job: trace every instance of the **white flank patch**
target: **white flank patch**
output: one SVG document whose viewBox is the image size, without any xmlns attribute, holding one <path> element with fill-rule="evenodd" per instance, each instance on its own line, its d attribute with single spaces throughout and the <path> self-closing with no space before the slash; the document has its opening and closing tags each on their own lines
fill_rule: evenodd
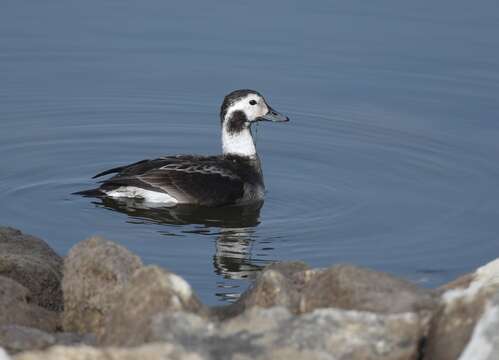
<svg viewBox="0 0 499 360">
<path fill-rule="evenodd" d="M 174 274 L 169 274 L 169 279 L 172 285 L 172 288 L 183 298 L 181 299 L 187 300 L 191 297 L 192 293 L 192 291 L 190 286 L 185 280 L 178 276 Z"/>
<path fill-rule="evenodd" d="M 10 358 L 3 348 L 0 347 L 0 360 L 10 360 Z"/>
<path fill-rule="evenodd" d="M 178 202 L 175 198 L 165 193 L 157 192 L 143 189 L 136 187 L 120 187 L 114 190 L 105 192 L 108 196 L 112 197 L 121 198 L 125 197 L 128 198 L 135 198 L 142 199 L 146 202 L 155 203 L 161 203 L 161 205 L 170 207 L 175 206 Z"/>
<path fill-rule="evenodd" d="M 249 128 L 246 128 L 240 132 L 232 134 L 228 132 L 224 124 L 222 131 L 222 145 L 224 154 L 231 154 L 243 156 L 253 156 L 256 154 L 256 150 L 252 136 Z"/>
<path fill-rule="evenodd" d="M 459 358 L 459 360 L 482 360 L 497 359 L 492 355 L 493 348 L 490 337 L 497 334 L 496 329 L 499 324 L 499 309 L 489 304 L 475 328 L 470 341 Z"/>
<path fill-rule="evenodd" d="M 466 289 L 455 289 L 449 290 L 443 294 L 443 298 L 445 301 L 450 302 L 463 297 L 471 298 L 477 294 L 483 287 L 499 285 L 499 258 L 498 258 L 477 269 L 475 272 L 473 281 L 469 285 Z"/>
</svg>

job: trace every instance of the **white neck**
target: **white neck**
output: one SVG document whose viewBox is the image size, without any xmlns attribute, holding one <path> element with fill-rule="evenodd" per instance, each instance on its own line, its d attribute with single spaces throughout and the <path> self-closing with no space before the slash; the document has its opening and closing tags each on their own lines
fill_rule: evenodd
<svg viewBox="0 0 499 360">
<path fill-rule="evenodd" d="M 222 129 L 222 140 L 223 154 L 226 155 L 230 154 L 234 155 L 254 157 L 256 154 L 256 150 L 254 142 L 249 128 L 245 128 L 241 131 L 236 133 L 229 133 L 224 125 Z"/>
</svg>

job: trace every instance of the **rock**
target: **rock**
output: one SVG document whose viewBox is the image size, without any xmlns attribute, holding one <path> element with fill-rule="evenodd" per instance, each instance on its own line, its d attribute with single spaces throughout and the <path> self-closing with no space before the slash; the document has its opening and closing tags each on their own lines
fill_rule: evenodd
<svg viewBox="0 0 499 360">
<path fill-rule="evenodd" d="M 335 359 L 357 359 L 361 360 L 376 359 L 405 359 L 418 359 L 418 347 L 421 334 L 420 326 L 418 317 L 413 314 L 383 315 L 353 311 L 346 311 L 331 309 L 319 309 L 292 320 L 289 324 L 285 324 L 278 332 L 278 339 L 267 347 L 268 354 L 265 358 L 274 358 L 274 353 L 289 353 L 289 348 L 299 353 L 305 350 L 309 353 L 315 353 L 317 358 L 332 354 Z"/>
<path fill-rule="evenodd" d="M 56 346 L 44 351 L 22 353 L 16 356 L 14 360 L 110 360 L 202 360 L 209 359 L 202 355 L 194 352 L 184 350 L 181 346 L 165 343 L 159 344 L 150 344 L 134 348 L 97 348 L 86 346 L 72 347 Z"/>
<path fill-rule="evenodd" d="M 31 295 L 28 289 L 10 278 L 0 276 L 0 326 L 13 324 L 37 328 L 49 331 L 55 331 L 59 325 L 59 313 L 53 312 L 34 304 L 30 303 Z"/>
<path fill-rule="evenodd" d="M 129 283 L 118 292 L 113 307 L 106 318 L 105 326 L 98 334 L 98 343 L 105 345 L 114 345 L 133 346 L 150 341 L 151 325 L 155 315 L 163 312 L 186 311 L 201 314 L 208 312 L 194 294 L 189 284 L 180 277 L 156 266 L 148 266 L 137 270 L 130 279 Z"/>
<path fill-rule="evenodd" d="M 318 271 L 310 277 L 301 290 L 302 294 L 299 311 L 306 312 L 319 308 L 332 307 L 350 310 L 368 311 L 377 313 L 392 314 L 407 312 L 433 311 L 437 305 L 436 297 L 428 290 L 420 288 L 409 282 L 384 273 L 349 265 L 338 265 L 322 271 Z"/>
<path fill-rule="evenodd" d="M 62 271 L 62 258 L 55 253 L 43 240 L 30 235 L 23 234 L 18 230 L 6 227 L 0 227 L 0 274 L 13 279 L 30 290 L 32 301 L 47 309 L 58 311 L 62 310 L 63 304 L 63 299 L 61 287 Z"/>
<path fill-rule="evenodd" d="M 56 344 L 61 345 L 76 345 L 80 344 L 89 345 L 93 346 L 97 344 L 96 342 L 96 338 L 94 334 L 83 334 L 63 332 L 57 332 L 52 334 L 55 338 Z"/>
<path fill-rule="evenodd" d="M 253 307 L 236 317 L 223 322 L 222 330 L 224 334 L 228 334 L 241 332 L 258 333 L 262 333 L 274 331 L 284 326 L 285 322 L 289 322 L 293 317 L 287 308 L 279 306 L 267 309 L 257 307 Z"/>
<path fill-rule="evenodd" d="M 57 343 L 55 337 L 48 333 L 38 329 L 15 325 L 9 325 L 0 327 L 0 346 L 2 346 L 10 353 L 16 353 L 22 351 L 44 349 Z"/>
<path fill-rule="evenodd" d="M 284 307 L 276 307 L 264 309 L 254 307 L 239 316 L 220 323 L 209 321 L 193 314 L 175 313 L 162 314 L 155 319 L 151 340 L 156 341 L 164 341 L 181 345 L 187 349 L 208 355 L 212 359 L 349 359 L 368 360 L 372 359 L 407 360 L 418 358 L 419 342 L 422 335 L 418 316 L 408 313 L 392 315 L 384 315 L 362 312 L 333 309 L 322 309 L 298 316 L 293 315 Z"/>
<path fill-rule="evenodd" d="M 0 360 L 10 360 L 10 358 L 6 352 L 1 346 L 0 348 Z"/>
<path fill-rule="evenodd" d="M 64 276 L 62 285 L 64 293 L 65 308 L 63 316 L 63 327 L 65 331 L 84 333 L 92 332 L 96 333 L 101 329 L 105 317 L 114 303 L 114 294 L 126 285 L 133 272 L 142 266 L 141 260 L 124 248 L 114 243 L 98 237 L 93 237 L 74 246 L 70 251 L 64 263 Z"/>
<path fill-rule="evenodd" d="M 309 269 L 307 265 L 301 262 L 283 262 L 268 265 L 258 276 L 255 282 L 250 289 L 245 292 L 235 304 L 228 306 L 214 309 L 213 313 L 221 319 L 224 319 L 241 313 L 245 310 L 254 306 L 263 307 L 283 306 L 295 312 L 298 312 L 298 305 L 300 301 L 300 289 L 302 285 L 295 283 L 299 276 L 294 276 L 304 272 Z"/>
<path fill-rule="evenodd" d="M 285 306 L 293 313 L 298 314 L 310 312 L 316 309 L 332 307 L 350 310 L 368 311 L 387 314 L 410 312 L 418 312 L 428 319 L 437 305 L 436 295 L 428 290 L 419 288 L 411 283 L 384 273 L 348 265 L 340 265 L 325 269 L 318 269 L 310 270 L 304 264 L 296 263 L 282 263 L 267 267 L 258 277 L 254 285 L 234 304 L 225 308 L 216 309 L 215 314 L 221 319 L 225 319 L 253 306 L 265 307 L 278 306 Z"/>
<path fill-rule="evenodd" d="M 490 319 L 490 312 L 486 317 L 484 314 L 491 301 L 499 292 L 499 258 L 480 268 L 473 274 L 462 277 L 467 281 L 453 281 L 450 286 L 444 286 L 443 289 L 450 289 L 443 293 L 439 308 L 431 323 L 426 346 L 424 359 L 453 360 L 458 358 L 470 340 L 476 325 L 480 318 Z M 492 305 L 492 313 L 495 307 Z"/>
<path fill-rule="evenodd" d="M 491 300 L 487 303 L 486 308 L 475 328 L 470 341 L 459 358 L 459 360 L 497 360 L 499 356 L 499 292 L 497 292 Z"/>
<path fill-rule="evenodd" d="M 75 347 L 53 347 L 44 352 L 23 353 L 17 356 L 16 360 L 128 359 L 211 359 L 215 360 L 234 359 L 301 359 L 406 360 L 417 359 L 419 339 L 421 335 L 418 317 L 412 314 L 383 315 L 361 312 L 332 309 L 322 309 L 298 316 L 292 315 L 287 309 L 280 307 L 264 309 L 254 307 L 241 315 L 220 323 L 192 313 L 182 312 L 163 312 L 152 317 L 148 332 L 148 340 L 155 343 L 134 348 L 106 348 L 98 349 L 85 346 Z M 141 333 L 135 331 L 135 335 L 142 337 Z"/>
<path fill-rule="evenodd" d="M 2 346 L 10 353 L 16 353 L 24 351 L 37 350 L 41 350 L 57 344 L 60 345 L 73 345 L 80 344 L 95 345 L 95 337 L 91 335 L 83 335 L 72 333 L 48 333 L 38 329 L 16 325 L 8 325 L 6 326 L 0 326 L 0 346 Z"/>
</svg>

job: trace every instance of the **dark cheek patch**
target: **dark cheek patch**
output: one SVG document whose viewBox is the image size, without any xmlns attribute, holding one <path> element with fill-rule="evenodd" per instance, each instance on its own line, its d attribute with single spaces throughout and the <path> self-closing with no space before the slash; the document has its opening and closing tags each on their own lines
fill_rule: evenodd
<svg viewBox="0 0 499 360">
<path fill-rule="evenodd" d="M 240 132 L 246 127 L 247 118 L 243 111 L 235 111 L 227 121 L 228 122 L 227 127 L 228 133 L 232 134 Z"/>
</svg>

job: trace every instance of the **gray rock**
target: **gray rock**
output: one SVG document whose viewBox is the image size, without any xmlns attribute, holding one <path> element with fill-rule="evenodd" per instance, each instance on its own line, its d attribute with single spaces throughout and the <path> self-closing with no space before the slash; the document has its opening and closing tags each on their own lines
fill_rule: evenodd
<svg viewBox="0 0 499 360">
<path fill-rule="evenodd" d="M 171 313 L 158 315 L 154 322 L 154 330 L 151 334 L 151 341 L 164 341 L 181 345 L 187 349 L 209 355 L 211 359 L 316 359 L 357 359 L 361 360 L 380 359 L 399 360 L 418 359 L 419 342 L 422 335 L 418 317 L 413 314 L 384 315 L 361 312 L 332 309 L 321 309 L 299 316 L 294 316 L 283 307 L 264 309 L 254 307 L 241 315 L 221 323 L 214 323 L 193 314 L 180 313 Z"/>
<path fill-rule="evenodd" d="M 453 300 L 449 302 L 443 301 L 431 322 L 425 352 L 425 359 L 452 360 L 457 359 L 470 339 L 472 333 L 476 323 L 483 314 L 486 302 L 490 295 L 487 291 L 481 292 L 470 299 L 463 298 Z"/>
<path fill-rule="evenodd" d="M 93 346 L 97 345 L 96 338 L 95 334 L 83 334 L 63 332 L 57 332 L 52 334 L 55 338 L 56 344 L 69 346 L 72 345 L 89 345 Z"/>
<path fill-rule="evenodd" d="M 265 307 L 278 306 L 285 306 L 292 312 L 296 314 L 306 313 L 316 309 L 332 307 L 350 310 L 369 311 L 378 313 L 389 314 L 408 312 L 417 312 L 428 318 L 437 306 L 436 294 L 428 290 L 419 288 L 411 283 L 380 272 L 348 265 L 340 265 L 325 269 L 308 270 L 305 265 L 298 263 L 280 263 L 268 267 L 260 274 L 252 287 L 242 295 L 238 302 L 225 308 L 216 309 L 214 313 L 221 319 L 233 316 L 253 306 Z"/>
<path fill-rule="evenodd" d="M 141 260 L 123 247 L 99 237 L 93 237 L 79 243 L 72 248 L 64 262 L 64 276 L 62 285 L 64 292 L 65 309 L 63 316 L 63 327 L 65 331 L 84 333 L 92 332 L 96 333 L 102 328 L 104 319 L 115 302 L 114 294 L 126 285 L 133 272 L 142 266 Z"/>
<path fill-rule="evenodd" d="M 11 354 L 23 351 L 44 349 L 55 344 L 56 340 L 54 336 L 48 333 L 38 329 L 15 325 L 0 326 L 0 346 L 2 346 Z"/>
<path fill-rule="evenodd" d="M 203 355 L 195 352 L 187 351 L 180 346 L 175 344 L 162 343 L 160 344 L 148 344 L 140 347 L 132 348 L 97 348 L 86 346 L 73 347 L 55 346 L 45 351 L 38 351 L 21 353 L 15 357 L 15 360 L 146 360 L 203 360 L 208 359 Z"/>
<path fill-rule="evenodd" d="M 38 328 L 48 331 L 55 331 L 59 325 L 59 313 L 48 310 L 30 302 L 31 296 L 28 289 L 10 278 L 0 276 L 0 326 L 7 325 L 19 325 Z"/>
<path fill-rule="evenodd" d="M 212 315 L 222 320 L 235 316 L 254 306 L 266 308 L 276 306 L 283 306 L 298 314 L 298 309 L 301 295 L 300 290 L 303 286 L 300 275 L 308 271 L 309 267 L 304 262 L 280 262 L 268 265 L 258 276 L 256 280 L 248 290 L 242 294 L 238 301 L 233 304 L 212 309 Z"/>
<path fill-rule="evenodd" d="M 43 240 L 30 235 L 23 234 L 18 230 L 7 227 L 0 227 L 0 274 L 13 279 L 24 286 L 29 289 L 33 301 L 39 305 L 50 310 L 61 311 L 63 306 L 63 299 L 61 287 L 62 271 L 62 258 L 55 253 Z"/>
<path fill-rule="evenodd" d="M 164 312 L 182 311 L 205 314 L 207 310 L 196 297 L 188 283 L 180 277 L 156 266 L 148 266 L 137 270 L 130 279 L 129 283 L 118 292 L 113 307 L 106 318 L 105 325 L 102 331 L 98 332 L 98 343 L 105 345 L 116 345 L 135 346 L 150 341 L 152 321 L 157 314 Z"/>
<path fill-rule="evenodd" d="M 294 287 L 293 281 L 278 271 L 272 269 L 268 269 L 261 273 L 258 277 L 254 285 L 249 291 L 245 292 L 241 298 L 237 301 L 233 307 L 234 309 L 238 309 L 237 313 L 239 313 L 254 306 L 263 307 L 283 306 L 293 310 L 297 310 L 300 298 L 300 293 L 298 289 Z"/>
<path fill-rule="evenodd" d="M 453 360 L 459 357 L 469 342 L 478 322 L 481 318 L 491 318 L 485 315 L 489 303 L 493 302 L 494 296 L 499 293 L 499 259 L 480 268 L 474 273 L 461 278 L 442 288 L 448 290 L 443 293 L 438 311 L 432 319 L 425 349 L 424 360 Z M 499 354 L 495 354 L 494 359 L 499 358 Z"/>
<path fill-rule="evenodd" d="M 24 351 L 38 350 L 42 350 L 54 345 L 78 345 L 82 344 L 89 345 L 95 345 L 95 336 L 88 334 L 83 335 L 72 333 L 49 333 L 38 329 L 16 325 L 7 325 L 5 326 L 0 326 L 0 346 L 3 346 L 5 350 L 12 354 Z"/>
<path fill-rule="evenodd" d="M 332 307 L 350 310 L 356 310 L 387 314 L 392 314 L 408 312 L 433 311 L 437 305 L 436 296 L 428 290 L 420 288 L 409 282 L 384 273 L 349 265 L 338 265 L 322 271 L 318 271 L 310 277 L 301 290 L 302 294 L 299 311 L 306 312 L 319 308 Z"/>
</svg>

